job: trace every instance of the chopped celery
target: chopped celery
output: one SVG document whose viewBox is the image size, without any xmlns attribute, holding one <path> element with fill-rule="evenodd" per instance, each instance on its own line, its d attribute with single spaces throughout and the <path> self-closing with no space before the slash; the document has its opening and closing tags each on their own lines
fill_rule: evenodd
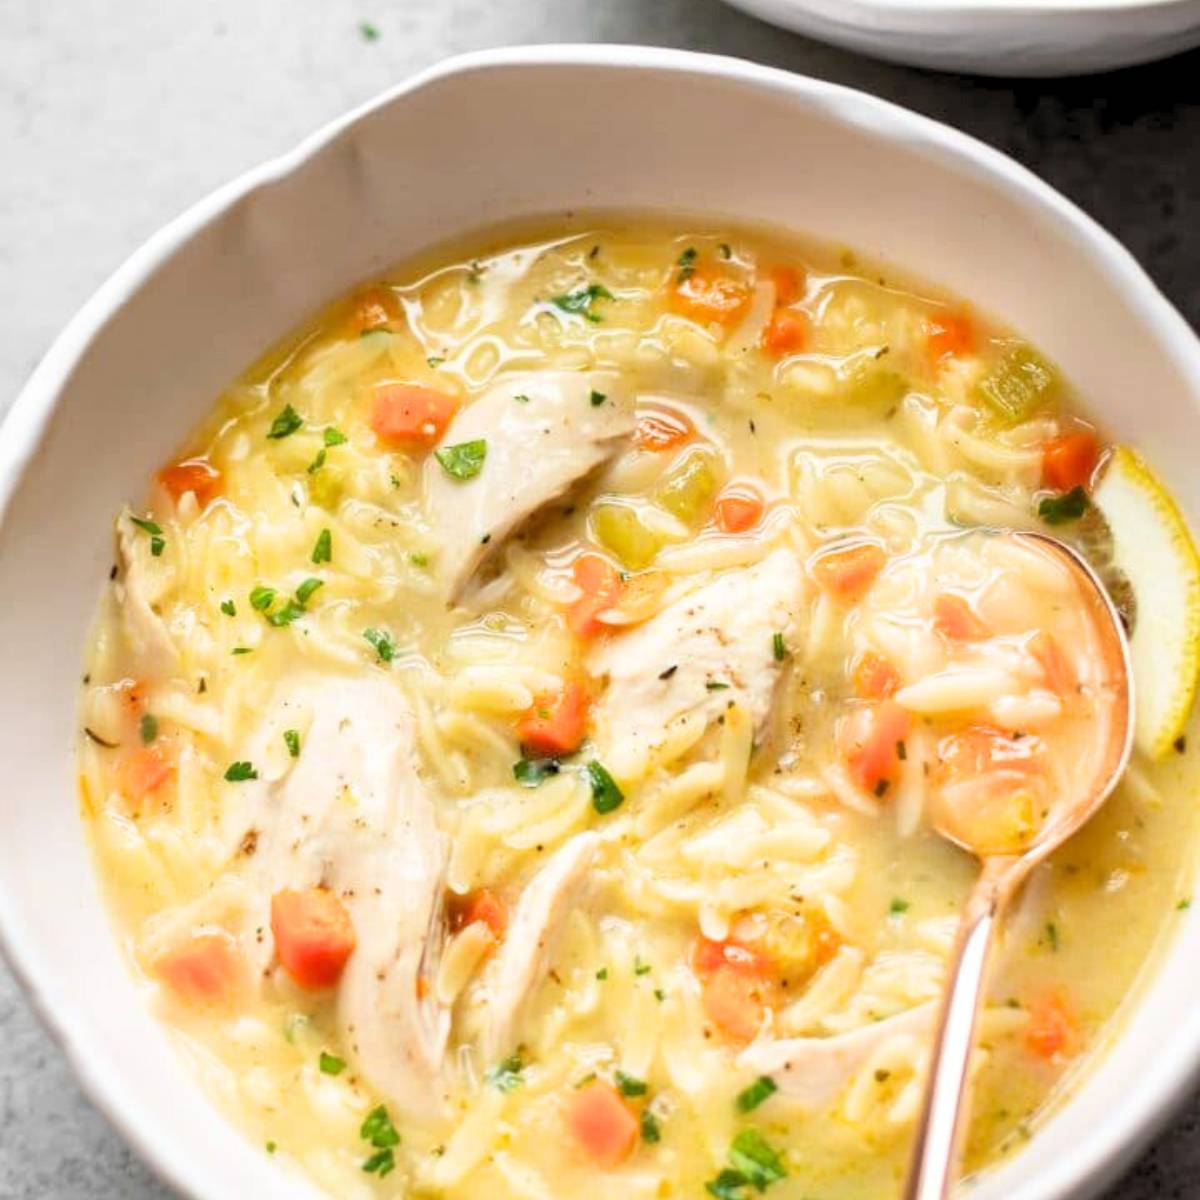
<svg viewBox="0 0 1200 1200">
<path fill-rule="evenodd" d="M 655 499 L 661 507 L 689 525 L 698 522 L 706 513 L 719 484 L 717 455 L 710 449 L 702 446 L 695 446 L 685 451 L 666 472 L 655 492 Z"/>
<path fill-rule="evenodd" d="M 309 495 L 312 503 L 329 510 L 334 509 L 341 498 L 347 482 L 345 470 L 339 466 L 334 466 L 327 461 L 322 467 L 309 477 Z"/>
<path fill-rule="evenodd" d="M 859 357 L 842 376 L 841 399 L 858 407 L 875 406 L 883 408 L 889 407 L 899 402 L 908 390 L 908 382 L 903 374 L 885 365 L 881 359 L 873 357 L 865 360 Z"/>
<path fill-rule="evenodd" d="M 591 518 L 592 530 L 597 540 L 631 570 L 641 570 L 652 563 L 662 544 L 661 536 L 645 524 L 637 510 L 623 503 L 601 502 L 594 507 Z"/>
<path fill-rule="evenodd" d="M 1014 343 L 976 384 L 977 397 L 998 415 L 1008 420 L 1015 421 L 1022 419 L 1053 397 L 1059 386 L 1057 371 L 1030 347 L 1023 343 Z"/>
</svg>

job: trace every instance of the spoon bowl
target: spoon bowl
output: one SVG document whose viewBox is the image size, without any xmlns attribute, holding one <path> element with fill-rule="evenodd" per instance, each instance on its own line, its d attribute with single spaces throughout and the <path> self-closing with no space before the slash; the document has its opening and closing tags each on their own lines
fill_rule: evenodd
<svg viewBox="0 0 1200 1200">
<path fill-rule="evenodd" d="M 1031 871 L 1080 829 L 1109 798 L 1124 773 L 1132 752 L 1134 700 L 1130 652 L 1122 619 L 1095 570 L 1079 552 L 1057 538 L 1038 532 L 995 531 L 995 536 L 1010 538 L 1067 565 L 1099 639 L 1099 688 L 1109 701 L 1099 707 L 1102 718 L 1095 732 L 1095 750 L 1088 778 L 1082 781 L 1075 796 L 1056 806 L 1037 834 L 1020 852 L 998 852 L 973 844 L 943 822 L 936 823 L 939 834 L 981 860 L 981 874 L 966 903 L 948 970 L 949 976 L 933 1046 L 930 1071 L 918 1123 L 904 1200 L 945 1200 L 953 1186 L 967 1111 L 967 1075 L 993 934 L 1005 910 Z"/>
</svg>

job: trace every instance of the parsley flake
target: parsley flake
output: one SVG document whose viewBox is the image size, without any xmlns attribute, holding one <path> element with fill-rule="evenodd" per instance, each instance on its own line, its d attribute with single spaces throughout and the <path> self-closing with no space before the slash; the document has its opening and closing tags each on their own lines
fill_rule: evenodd
<svg viewBox="0 0 1200 1200">
<path fill-rule="evenodd" d="M 374 647 L 381 662 L 390 663 L 394 660 L 396 652 L 396 646 L 390 634 L 385 631 L 369 627 L 362 636 Z"/>
<path fill-rule="evenodd" d="M 677 261 L 678 271 L 676 277 L 676 283 L 681 284 L 687 281 L 695 272 L 698 253 L 695 247 L 687 247 L 681 254 Z"/>
<path fill-rule="evenodd" d="M 487 442 L 483 438 L 440 448 L 435 452 L 436 459 L 451 477 L 460 481 L 466 481 L 478 475 L 483 466 L 487 451 Z"/>
<path fill-rule="evenodd" d="M 292 406 L 288 403 L 280 413 L 275 416 L 267 434 L 268 438 L 278 440 L 289 436 L 301 428 L 303 424 L 302 419 Z"/>
<path fill-rule="evenodd" d="M 224 614 L 231 617 L 236 616 L 236 607 L 233 599 L 227 599 L 220 604 L 220 611 Z"/>
<path fill-rule="evenodd" d="M 359 23 L 359 32 L 364 41 L 373 42 L 379 40 L 381 36 L 381 32 L 378 27 L 369 22 L 364 21 Z"/>
<path fill-rule="evenodd" d="M 596 812 L 603 815 L 614 811 L 624 801 L 624 794 L 614 779 L 604 766 L 595 759 L 587 764 L 586 769 L 592 793 L 592 803 Z"/>
<path fill-rule="evenodd" d="M 263 612 L 269 609 L 273 603 L 277 594 L 275 589 L 262 585 L 258 585 L 249 592 L 249 601 L 252 608 L 257 611 Z"/>
<path fill-rule="evenodd" d="M 598 407 L 606 401 L 607 397 L 605 394 L 593 389 L 590 393 L 590 405 L 593 407 Z"/>
<path fill-rule="evenodd" d="M 251 763 L 247 761 L 236 761 L 229 766 L 224 774 L 225 780 L 231 782 L 239 782 L 255 780 L 258 778 L 258 773 Z"/>
<path fill-rule="evenodd" d="M 774 632 L 772 642 L 773 657 L 776 662 L 783 662 L 786 656 L 786 649 L 783 632 Z"/>
<path fill-rule="evenodd" d="M 327 563 L 331 562 L 332 550 L 332 535 L 330 529 L 324 528 L 319 534 L 311 554 L 311 560 L 314 564 Z"/>
<path fill-rule="evenodd" d="M 661 1141 L 661 1131 L 658 1119 L 649 1109 L 644 1109 L 640 1118 L 640 1127 L 642 1140 L 648 1144 L 655 1144 Z"/>
<path fill-rule="evenodd" d="M 346 1065 L 345 1061 L 339 1057 L 322 1051 L 319 1057 L 319 1068 L 321 1073 L 334 1076 L 338 1075 L 345 1069 Z"/>
<path fill-rule="evenodd" d="M 331 426 L 325 429 L 323 433 L 323 441 L 325 447 L 334 447 L 338 445 L 345 444 L 348 440 L 347 436 L 335 427 Z"/>
<path fill-rule="evenodd" d="M 140 736 L 143 743 L 147 745 L 153 742 L 158 736 L 159 729 L 157 720 L 151 713 L 146 713 L 141 717 L 140 726 Z"/>
<path fill-rule="evenodd" d="M 758 1107 L 777 1091 L 777 1086 L 769 1076 L 761 1076 L 737 1095 L 735 1102 L 738 1113 L 747 1114 Z"/>
<path fill-rule="evenodd" d="M 649 1088 L 646 1082 L 617 1069 L 614 1076 L 617 1088 L 622 1095 L 630 1098 L 644 1096 Z"/>
<path fill-rule="evenodd" d="M 485 1080 L 500 1091 L 507 1094 L 514 1091 L 523 1085 L 524 1081 L 522 1074 L 524 1063 L 519 1055 L 513 1054 L 503 1060 L 486 1073 Z"/>
<path fill-rule="evenodd" d="M 1082 517 L 1089 505 L 1089 499 L 1083 487 L 1077 486 L 1069 492 L 1055 496 L 1043 498 L 1038 507 L 1038 516 L 1049 525 L 1063 524 Z"/>
<path fill-rule="evenodd" d="M 547 778 L 558 774 L 561 769 L 561 763 L 555 758 L 531 759 L 522 758 L 513 765 L 513 775 L 516 781 L 527 787 L 536 787 Z"/>
<path fill-rule="evenodd" d="M 591 323 L 601 323 L 602 317 L 593 309 L 597 300 L 614 300 L 613 294 L 600 283 L 592 283 L 552 298 L 551 303 L 565 313 L 581 316 Z"/>
<path fill-rule="evenodd" d="M 284 731 L 283 735 L 283 739 L 288 750 L 290 757 L 296 758 L 300 755 L 301 744 L 300 735 L 297 729 L 289 729 Z"/>
</svg>

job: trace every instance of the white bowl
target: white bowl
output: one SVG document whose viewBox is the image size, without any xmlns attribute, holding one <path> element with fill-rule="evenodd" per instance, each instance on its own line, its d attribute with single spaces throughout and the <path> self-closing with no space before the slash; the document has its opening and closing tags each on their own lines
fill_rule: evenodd
<svg viewBox="0 0 1200 1200">
<path fill-rule="evenodd" d="M 83 647 L 96 598 L 110 565 L 110 519 L 249 360 L 323 301 L 424 246 L 499 219 L 588 207 L 704 212 L 818 232 L 938 280 L 1023 330 L 1064 366 L 1109 428 L 1143 446 L 1192 516 L 1200 515 L 1193 429 L 1200 392 L 1200 343 L 1126 251 L 1076 208 L 1009 159 L 950 129 L 853 91 L 731 60 L 623 46 L 510 49 L 451 60 L 322 130 L 292 153 L 247 174 L 191 209 L 150 240 L 90 300 L 60 336 L 19 397 L 0 434 L 0 633 L 9 688 L 0 749 L 7 776 L 0 814 L 0 933 L 8 956 L 92 1097 L 145 1158 L 184 1194 L 211 1200 L 313 1196 L 313 1189 L 246 1141 L 211 1106 L 140 1002 L 116 948 L 85 846 L 70 752 Z M 1189 914 L 1113 1050 L 1025 1151 L 972 1192 L 980 1200 L 1047 1200 L 1083 1196 L 1114 1178 L 1188 1089 L 1200 1060 L 1200 1008 L 1192 994 L 1200 942 L 1200 908 Z"/>
<path fill-rule="evenodd" d="M 910 65 L 1001 76 L 1055 76 L 1099 71 L 1151 61 L 1200 45 L 1200 0 L 727 0 L 732 4 L 775 24 L 848 49 Z"/>
</svg>

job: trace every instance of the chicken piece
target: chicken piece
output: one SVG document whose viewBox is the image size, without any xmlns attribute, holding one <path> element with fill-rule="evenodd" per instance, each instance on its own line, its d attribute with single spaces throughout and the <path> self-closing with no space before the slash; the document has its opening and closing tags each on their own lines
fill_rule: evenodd
<svg viewBox="0 0 1200 1200">
<path fill-rule="evenodd" d="M 454 477 L 434 455 L 426 464 L 424 486 L 426 509 L 439 535 L 437 573 L 451 601 L 457 601 L 486 558 L 526 519 L 614 454 L 636 425 L 633 395 L 615 372 L 540 371 L 505 377 L 457 415 L 443 438 L 442 449 L 480 440 L 486 443 L 485 457 L 477 476 L 463 480 Z"/>
<path fill-rule="evenodd" d="M 124 631 L 142 677 L 155 678 L 173 674 L 179 666 L 179 651 L 164 622 L 154 606 L 160 597 L 161 590 L 148 575 L 153 557 L 151 553 L 151 534 L 133 525 L 132 514 L 126 508 L 116 522 L 116 538 L 120 569 L 115 585 Z"/>
<path fill-rule="evenodd" d="M 498 1062 L 512 1047 L 522 1011 L 547 972 L 562 925 L 586 879 L 599 842 L 596 834 L 588 832 L 576 835 L 555 852 L 524 889 L 488 980 L 488 1023 L 481 1040 L 485 1063 Z"/>
<path fill-rule="evenodd" d="M 442 901 L 448 846 L 414 766 L 414 717 L 400 690 L 382 678 L 295 681 L 279 693 L 271 715 L 248 752 L 261 778 L 239 786 L 258 789 L 250 810 L 251 871 L 264 913 L 277 891 L 322 886 L 336 893 L 350 913 L 357 942 L 338 983 L 338 1022 L 361 1074 L 407 1118 L 428 1118 L 445 1112 L 443 1061 L 451 1017 L 437 1001 L 432 984 L 444 941 Z M 259 966 L 266 968 L 273 956 L 269 920 L 259 913 Z M 295 728 L 301 738 L 299 757 L 291 758 L 281 733 Z"/>
<path fill-rule="evenodd" d="M 892 1038 L 907 1036 L 925 1039 L 932 1029 L 937 1006 L 931 1001 L 894 1016 L 846 1033 L 823 1038 L 793 1038 L 755 1041 L 742 1052 L 736 1061 L 739 1067 L 772 1078 L 782 1093 L 804 1107 L 818 1108 L 827 1104 L 844 1088 L 850 1079 L 879 1048 Z"/>
<path fill-rule="evenodd" d="M 606 764 L 621 778 L 636 778 L 672 725 L 685 717 L 698 717 L 708 725 L 735 703 L 746 711 L 759 735 L 767 722 L 783 666 L 776 635 L 786 644 L 793 638 L 806 587 L 801 565 L 790 549 L 778 548 L 756 565 L 727 572 L 668 606 L 652 619 L 597 646 L 588 663 L 591 674 L 607 678 L 608 685 L 594 714 L 598 743 L 607 748 Z"/>
</svg>

